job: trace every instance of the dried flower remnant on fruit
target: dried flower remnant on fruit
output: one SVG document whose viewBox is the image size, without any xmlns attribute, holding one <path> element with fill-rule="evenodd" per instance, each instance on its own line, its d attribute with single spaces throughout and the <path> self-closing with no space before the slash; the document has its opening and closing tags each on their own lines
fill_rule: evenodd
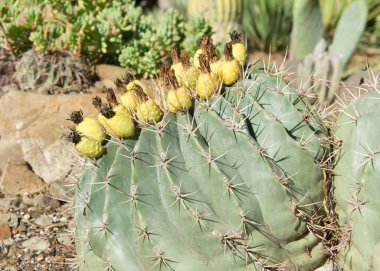
<svg viewBox="0 0 380 271">
<path fill-rule="evenodd" d="M 199 40 L 199 45 L 201 49 L 206 48 L 208 45 L 213 43 L 213 41 L 211 37 L 205 36 L 203 38 L 202 36 Z"/>
<path fill-rule="evenodd" d="M 202 54 L 199 55 L 200 69 L 203 73 L 209 73 L 211 72 L 210 65 L 208 60 L 207 55 L 202 53 Z"/>
<path fill-rule="evenodd" d="M 75 111 L 71 112 L 69 116 L 70 118 L 67 120 L 71 120 L 74 124 L 78 124 L 82 122 L 83 120 L 83 111 L 81 110 L 77 111 Z"/>
<path fill-rule="evenodd" d="M 126 85 L 127 85 L 134 80 L 134 76 L 131 73 L 127 72 L 126 72 L 121 80 L 121 82 L 125 84 Z"/>
<path fill-rule="evenodd" d="M 112 88 L 107 88 L 106 91 L 106 98 L 109 104 L 110 103 L 111 105 L 115 105 L 115 106 L 119 104 L 117 100 L 116 96 Z"/>
<path fill-rule="evenodd" d="M 167 72 L 167 76 L 169 83 L 169 87 L 173 88 L 171 89 L 176 89 L 180 87 L 180 86 L 176 78 L 174 71 L 171 69 Z"/>
<path fill-rule="evenodd" d="M 231 43 L 239 43 L 241 42 L 241 38 L 242 34 L 239 33 L 235 30 L 233 31 L 230 33 L 229 33 L 231 41 L 233 42 Z"/>
<path fill-rule="evenodd" d="M 171 50 L 171 53 L 170 53 L 173 64 L 175 64 L 179 63 L 179 55 L 177 47 L 173 47 Z"/>
<path fill-rule="evenodd" d="M 169 64 L 165 63 L 160 67 L 159 78 L 159 80 L 162 87 L 167 88 L 168 88 L 170 84 L 168 76 L 168 71 L 169 73 L 170 68 Z"/>
<path fill-rule="evenodd" d="M 182 64 L 185 70 L 186 69 L 187 69 L 191 67 L 192 66 L 190 62 L 188 54 L 186 50 L 182 50 L 181 53 L 180 57 L 180 61 Z"/>
<path fill-rule="evenodd" d="M 226 43 L 224 49 L 224 56 L 226 61 L 233 61 L 234 59 L 232 52 L 232 43 L 230 42 L 228 43 Z"/>
<path fill-rule="evenodd" d="M 95 108 L 105 117 L 109 119 L 113 117 L 115 114 L 115 112 L 114 112 L 111 104 L 109 103 L 103 104 L 101 98 L 98 96 L 97 96 L 92 99 L 92 102 Z"/>
<path fill-rule="evenodd" d="M 66 140 L 71 143 L 77 144 L 81 141 L 81 137 L 79 133 L 77 132 L 75 128 L 71 128 L 69 133 L 66 136 Z"/>
</svg>

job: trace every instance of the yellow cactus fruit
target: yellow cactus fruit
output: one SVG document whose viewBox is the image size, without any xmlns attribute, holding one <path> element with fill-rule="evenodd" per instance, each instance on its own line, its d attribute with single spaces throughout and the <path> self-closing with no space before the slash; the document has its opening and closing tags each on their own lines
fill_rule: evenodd
<svg viewBox="0 0 380 271">
<path fill-rule="evenodd" d="M 241 72 L 241 68 L 239 65 L 238 61 L 233 57 L 232 52 L 232 43 L 228 43 L 225 45 L 224 54 L 224 59 L 222 63 L 220 72 L 221 80 L 222 78 L 224 84 L 228 86 L 234 84 L 240 77 Z"/>
<path fill-rule="evenodd" d="M 108 88 L 107 96 L 107 100 L 110 102 L 103 105 L 101 100 L 98 96 L 93 99 L 93 104 L 100 112 L 98 115 L 98 120 L 105 128 L 108 134 L 115 137 L 122 138 L 133 136 L 135 131 L 135 126 L 131 115 L 125 107 L 121 104 L 117 104 L 116 99 L 112 90 Z"/>
<path fill-rule="evenodd" d="M 184 86 L 191 88 L 195 88 L 197 80 L 200 72 L 199 71 L 196 67 L 190 64 L 189 58 L 187 52 L 184 50 L 182 50 L 180 60 L 182 64 L 183 68 L 182 76 L 177 76 L 177 73 L 176 75 L 179 85 Z"/>
<path fill-rule="evenodd" d="M 77 125 L 76 129 L 81 135 L 85 135 L 87 137 L 98 141 L 101 143 L 105 140 L 106 136 L 106 132 L 104 128 L 97 120 L 87 117 L 83 117 L 83 113 L 80 109 L 80 111 L 73 111 L 70 115 L 70 120 Z"/>
<path fill-rule="evenodd" d="M 181 87 L 175 90 L 170 90 L 168 93 L 167 99 L 168 107 L 170 112 L 175 113 L 178 111 L 185 111 L 189 110 L 192 104 L 191 96 L 189 94 L 187 89 L 183 87 Z"/>
<path fill-rule="evenodd" d="M 220 73 L 222 62 L 220 59 L 219 61 L 215 51 L 215 46 L 212 44 L 208 44 L 205 48 L 206 54 L 209 61 L 210 67 L 211 72 L 213 72 L 220 76 Z"/>
<path fill-rule="evenodd" d="M 128 72 L 127 71 L 121 79 L 116 79 L 115 84 L 120 92 L 120 89 L 122 93 L 126 92 L 127 91 L 131 91 L 134 87 L 135 84 L 139 85 L 145 94 L 149 95 L 150 90 L 149 89 L 145 84 L 138 80 L 134 78 L 134 76 L 130 73 Z"/>
<path fill-rule="evenodd" d="M 72 129 L 68 135 L 67 136 L 68 141 L 74 143 L 77 150 L 78 151 L 82 154 L 90 158 L 97 158 L 101 156 L 104 152 L 104 148 L 99 141 L 91 138 L 85 135 L 81 135 L 76 129 Z"/>
<path fill-rule="evenodd" d="M 201 54 L 199 58 L 200 60 L 201 68 L 201 72 L 198 78 L 196 86 L 196 91 L 198 96 L 202 99 L 206 99 L 212 95 L 213 94 L 217 92 L 219 85 L 219 79 L 217 74 L 211 71 L 209 63 L 205 54 Z"/>
<path fill-rule="evenodd" d="M 178 81 L 183 75 L 183 66 L 181 62 L 179 61 L 178 50 L 176 47 L 173 47 L 171 51 L 171 56 L 173 64 L 171 65 L 171 69 L 173 69 L 175 74 L 177 78 Z"/>
<path fill-rule="evenodd" d="M 137 109 L 138 104 L 142 102 L 143 100 L 143 98 L 141 97 L 145 96 L 145 94 L 140 86 L 141 85 L 135 84 L 131 90 L 126 92 L 120 97 L 120 101 L 123 106 L 132 113 L 135 113 Z"/>
<path fill-rule="evenodd" d="M 134 80 L 128 84 L 127 83 L 126 89 L 127 87 L 127 91 L 132 91 L 135 85 L 136 85 L 140 86 L 143 91 L 146 95 L 149 95 L 149 89 L 145 84 L 140 81 L 136 79 Z"/>
<path fill-rule="evenodd" d="M 193 60 L 193 64 L 195 68 L 200 69 L 200 65 L 199 58 L 200 54 L 204 53 L 203 52 L 203 50 L 202 49 L 198 49 L 194 55 Z"/>
<path fill-rule="evenodd" d="M 175 113 L 178 111 L 186 111 L 191 107 L 192 103 L 191 97 L 187 88 L 183 86 L 180 87 L 175 75 L 174 71 L 172 69 L 168 69 L 164 63 L 160 70 L 160 82 L 165 91 L 164 92 L 166 97 L 167 107 L 171 113 Z"/>
<path fill-rule="evenodd" d="M 233 57 L 237 60 L 239 65 L 243 67 L 246 63 L 247 57 L 247 52 L 246 48 L 241 42 L 241 34 L 236 31 L 232 31 L 230 34 L 230 36 L 232 44 L 232 53 Z"/>
<path fill-rule="evenodd" d="M 199 40 L 200 45 L 200 49 L 198 49 L 194 55 L 193 60 L 193 65 L 198 69 L 200 69 L 201 68 L 199 58 L 200 55 L 205 53 L 204 47 L 205 48 L 208 44 L 212 44 L 212 39 L 209 37 L 205 37 L 207 36 L 203 37 Z"/>
<path fill-rule="evenodd" d="M 160 121 L 162 117 L 163 114 L 160 108 L 153 100 L 149 99 L 145 101 L 138 105 L 137 110 L 137 116 L 140 121 L 144 123 L 156 123 Z"/>
</svg>

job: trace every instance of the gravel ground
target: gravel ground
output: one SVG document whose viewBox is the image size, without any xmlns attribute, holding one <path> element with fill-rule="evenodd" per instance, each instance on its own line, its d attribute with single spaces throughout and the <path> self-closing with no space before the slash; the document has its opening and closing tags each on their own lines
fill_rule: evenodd
<svg viewBox="0 0 380 271">
<path fill-rule="evenodd" d="M 74 260 L 75 256 L 74 245 L 73 239 L 71 233 L 74 227 L 73 216 L 73 212 L 69 208 L 71 204 L 62 202 L 48 197 L 42 194 L 38 194 L 33 197 L 27 197 L 7 198 L 0 194 L 0 270 L 9 271 L 38 271 L 51 270 L 58 271 L 75 270 Z"/>
</svg>

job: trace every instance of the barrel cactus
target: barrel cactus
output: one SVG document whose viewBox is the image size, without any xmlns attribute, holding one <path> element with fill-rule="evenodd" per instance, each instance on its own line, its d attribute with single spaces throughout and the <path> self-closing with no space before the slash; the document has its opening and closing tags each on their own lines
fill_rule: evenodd
<svg viewBox="0 0 380 271">
<path fill-rule="evenodd" d="M 323 162 L 329 151 L 328 131 L 300 93 L 295 92 L 279 77 L 252 73 L 247 77 L 205 99 L 196 98 L 191 111 L 165 112 L 162 120 L 154 124 L 141 124 L 134 137 L 123 139 L 110 138 L 106 146 L 106 154 L 96 161 L 88 161 L 78 185 L 76 196 L 76 248 L 82 270 L 262 270 L 313 270 L 324 262 L 327 255 L 317 233 L 322 224 L 324 192 L 323 188 L 324 176 Z"/>
<path fill-rule="evenodd" d="M 67 54 L 53 53 L 55 54 L 45 55 L 32 49 L 23 54 L 16 68 L 13 78 L 21 90 L 44 94 L 60 92 L 78 91 L 78 89 L 83 89 L 89 86 L 95 79 L 95 75 L 88 64 L 83 59 L 74 57 Z"/>
<path fill-rule="evenodd" d="M 346 108 L 343 114 L 338 118 L 336 126 L 336 136 L 337 144 L 341 146 L 336 161 L 334 185 L 335 187 L 336 211 L 342 235 L 338 260 L 341 270 L 380 270 L 380 234 L 379 230 L 380 224 L 380 200 L 379 196 L 380 190 L 379 176 L 380 170 L 380 110 L 379 103 L 380 95 L 379 91 L 373 91 L 362 97 Z"/>
</svg>

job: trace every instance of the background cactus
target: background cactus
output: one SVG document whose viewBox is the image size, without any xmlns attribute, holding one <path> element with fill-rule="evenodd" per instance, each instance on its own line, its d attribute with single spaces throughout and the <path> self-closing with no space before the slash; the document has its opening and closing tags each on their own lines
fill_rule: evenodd
<svg viewBox="0 0 380 271">
<path fill-rule="evenodd" d="M 339 224 L 342 228 L 341 248 L 337 257 L 341 270 L 380 270 L 380 262 L 378 256 L 380 252 L 380 234 L 378 230 L 380 224 L 379 197 L 380 185 L 379 181 L 380 163 L 380 142 L 379 138 L 380 130 L 380 114 L 379 103 L 380 95 L 378 91 L 372 91 L 349 106 L 337 120 L 335 133 L 337 144 L 341 146 L 336 159 L 334 186 L 335 186 L 336 211 Z"/>
<path fill-rule="evenodd" d="M 132 270 L 246 270 L 247 266 L 260 269 L 289 269 L 312 270 L 322 264 L 327 256 L 320 240 L 312 231 L 323 226 L 323 170 L 321 166 L 328 152 L 327 130 L 299 93 L 294 93 L 280 77 L 268 77 L 263 74 L 252 74 L 250 79 L 243 79 L 233 86 L 225 89 L 225 94 L 212 96 L 206 101 L 196 100 L 193 112 L 166 113 L 162 121 L 153 126 L 142 128 L 138 136 L 124 141 L 111 141 L 106 144 L 107 153 L 94 164 L 88 164 L 76 192 L 77 240 L 77 252 L 82 262 L 82 270 L 124 270 L 126 265 Z"/>
<path fill-rule="evenodd" d="M 47 55 L 32 50 L 28 50 L 21 58 L 17 65 L 13 78 L 21 90 L 32 90 L 33 92 L 46 94 L 48 93 L 77 91 L 89 86 L 94 81 L 95 77 L 88 64 L 84 60 L 67 55 L 58 53 Z"/>
<path fill-rule="evenodd" d="M 304 24 L 309 21 L 308 15 L 305 15 L 303 9 L 298 9 L 299 14 L 295 13 L 295 25 L 293 29 L 294 40 L 295 57 L 300 59 L 304 58 L 302 63 L 298 66 L 298 73 L 306 79 L 302 81 L 303 87 L 309 88 L 314 84 L 313 91 L 314 93 L 313 102 L 317 101 L 321 104 L 325 105 L 329 105 L 333 100 L 340 83 L 343 71 L 357 46 L 365 28 L 367 13 L 367 7 L 364 1 L 356 1 L 349 5 L 340 18 L 331 45 L 328 46 L 326 41 L 322 38 L 317 44 L 315 39 L 321 36 L 321 33 L 308 30 L 312 28 L 322 29 L 321 15 L 319 9 L 318 3 L 313 0 L 313 4 L 306 4 L 306 1 L 300 1 L 299 5 L 308 5 L 308 9 L 312 8 L 315 15 L 315 25 Z M 305 55 L 315 43 L 315 47 L 312 53 Z M 309 38 L 305 39 L 306 32 Z M 295 8 L 298 8 L 296 3 Z"/>
<path fill-rule="evenodd" d="M 316 46 L 312 54 L 307 55 L 303 61 L 298 67 L 298 74 L 302 79 L 298 81 L 298 86 L 307 89 L 311 89 L 309 102 L 313 103 L 317 102 L 322 105 L 328 105 L 333 101 L 336 92 L 339 87 L 339 81 L 340 83 L 343 69 L 343 60 L 341 55 L 337 55 L 329 51 L 326 42 L 323 38 Z"/>
<path fill-rule="evenodd" d="M 288 46 L 290 39 L 290 35 L 292 27 L 292 20 L 293 0 L 244 0 L 243 24 L 243 28 L 248 41 L 251 48 L 267 52 L 277 52 L 284 49 Z"/>
<path fill-rule="evenodd" d="M 210 0 L 193 0 L 187 2 L 187 13 L 189 18 L 200 14 L 206 18 L 212 27 L 214 33 L 213 37 L 216 42 L 219 42 L 228 39 L 228 33 L 234 30 L 241 31 L 242 29 L 243 4 L 243 0 L 222 0 L 218 1 Z"/>
<path fill-rule="evenodd" d="M 307 1 L 299 0 L 301 1 L 295 1 L 294 10 L 291 51 L 292 57 L 298 60 L 302 60 L 308 54 L 312 52 L 317 44 L 323 37 L 327 33 L 324 33 L 322 21 L 322 15 L 318 1 L 309 0 Z M 344 11 L 338 23 L 330 49 L 334 55 L 342 54 L 343 66 L 347 64 L 359 42 L 360 38 L 364 31 L 367 19 L 368 9 L 366 3 L 363 1 L 353 1 Z"/>
</svg>

